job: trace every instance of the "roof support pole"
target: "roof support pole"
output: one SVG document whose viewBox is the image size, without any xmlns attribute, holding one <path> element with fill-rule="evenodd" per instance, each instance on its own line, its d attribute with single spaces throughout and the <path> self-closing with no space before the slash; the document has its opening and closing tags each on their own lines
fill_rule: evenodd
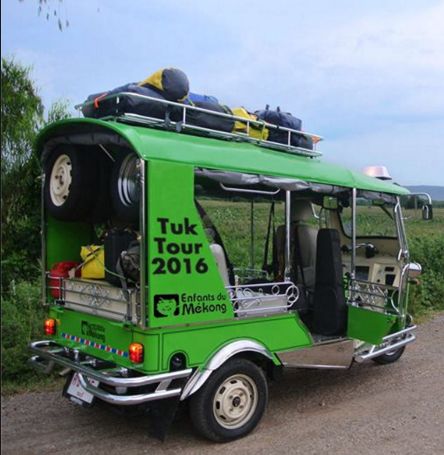
<svg viewBox="0 0 444 455">
<path fill-rule="evenodd" d="M 46 278 L 47 266 L 46 243 L 46 238 L 47 234 L 46 229 L 46 222 L 45 203 L 44 192 L 45 182 L 46 176 L 44 171 L 41 175 L 41 233 L 41 269 L 42 291 L 42 302 L 45 307 L 48 303 L 47 302 L 47 285 Z"/>
<path fill-rule="evenodd" d="M 353 188 L 352 191 L 352 240 L 351 263 L 351 279 L 355 279 L 356 249 L 356 235 L 357 231 L 356 220 L 356 210 L 357 206 L 356 202 L 357 196 L 357 192 L 356 188 Z"/>
<path fill-rule="evenodd" d="M 290 231 L 291 221 L 291 191 L 286 191 L 285 216 L 285 276 L 285 280 L 288 281 L 290 280 L 291 268 L 291 250 L 290 239 L 291 235 Z"/>
<path fill-rule="evenodd" d="M 140 252 L 141 250 L 140 259 L 140 326 L 144 329 L 146 328 L 147 306 L 146 280 L 147 270 L 147 256 L 146 225 L 147 221 L 146 212 L 147 190 L 146 181 L 146 162 L 141 158 L 138 165 L 139 167 L 141 198 L 139 208 L 139 218 L 141 238 L 140 243 Z"/>
<path fill-rule="evenodd" d="M 254 199 L 252 199 L 250 203 L 250 267 L 252 271 L 255 269 L 255 246 L 254 242 L 255 238 L 254 214 Z"/>
</svg>

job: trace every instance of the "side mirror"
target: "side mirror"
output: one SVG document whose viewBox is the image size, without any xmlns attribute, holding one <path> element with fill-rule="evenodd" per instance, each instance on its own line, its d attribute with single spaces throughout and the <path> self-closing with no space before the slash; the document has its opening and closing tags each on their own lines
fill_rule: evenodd
<svg viewBox="0 0 444 455">
<path fill-rule="evenodd" d="M 432 204 L 424 204 L 422 208 L 422 216 L 423 220 L 432 220 L 433 218 L 433 209 Z"/>
<path fill-rule="evenodd" d="M 420 264 L 415 262 L 411 262 L 408 266 L 408 275 L 409 279 L 414 279 L 418 278 L 421 274 L 422 272 L 422 268 Z"/>
</svg>

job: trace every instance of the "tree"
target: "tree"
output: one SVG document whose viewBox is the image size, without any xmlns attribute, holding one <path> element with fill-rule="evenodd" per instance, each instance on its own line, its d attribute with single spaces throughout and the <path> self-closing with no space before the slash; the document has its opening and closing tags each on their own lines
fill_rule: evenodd
<svg viewBox="0 0 444 455">
<path fill-rule="evenodd" d="M 1 102 L 1 146 L 2 150 L 1 175 L 2 180 L 1 203 L 1 218 L 2 222 L 1 239 L 2 292 L 8 289 L 12 280 L 32 280 L 39 274 L 40 244 L 40 176 L 41 172 L 39 159 L 33 147 L 38 130 L 45 125 L 44 108 L 34 83 L 30 76 L 30 68 L 22 66 L 11 59 L 2 59 L 1 66 L 2 93 Z M 53 121 L 67 116 L 65 102 L 57 102 L 49 110 L 47 118 Z"/>
<path fill-rule="evenodd" d="M 46 20 L 55 19 L 58 27 L 61 32 L 63 29 L 69 27 L 69 22 L 67 18 L 63 18 L 63 14 L 61 11 L 61 6 L 64 0 L 38 0 L 38 15 L 41 16 L 46 17 Z M 23 0 L 18 1 L 23 2 Z"/>
</svg>

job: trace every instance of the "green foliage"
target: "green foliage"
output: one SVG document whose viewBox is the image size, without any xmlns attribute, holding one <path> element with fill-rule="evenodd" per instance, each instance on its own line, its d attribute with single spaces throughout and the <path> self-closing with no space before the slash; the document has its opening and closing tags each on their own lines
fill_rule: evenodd
<svg viewBox="0 0 444 455">
<path fill-rule="evenodd" d="M 22 66 L 12 60 L 2 58 L 1 67 L 2 92 L 1 103 L 1 126 L 2 172 L 25 164 L 32 154 L 32 145 L 36 132 L 43 122 L 43 106 L 34 84 L 30 77 L 30 68 Z"/>
<path fill-rule="evenodd" d="M 218 230 L 222 239 L 230 239 L 224 243 L 229 257 L 234 267 L 239 268 L 247 268 L 251 266 L 251 207 L 249 202 L 232 200 L 228 202 L 221 200 L 207 200 L 201 199 L 199 201 Z M 262 269 L 270 208 L 270 202 L 254 202 L 254 217 L 253 268 L 258 269 Z M 284 224 L 284 203 L 277 202 L 275 208 L 275 224 L 276 228 L 280 225 Z M 271 261 L 271 240 L 270 238 L 269 255 L 268 260 Z"/>
<path fill-rule="evenodd" d="M 42 336 L 42 325 L 45 315 L 45 310 L 41 302 L 40 289 L 40 284 L 34 283 L 21 282 L 17 284 L 11 283 L 9 292 L 3 295 L 1 312 L 2 318 L 2 343 L 1 352 L 2 356 L 1 365 L 2 380 L 15 380 L 21 382 L 26 380 L 35 375 L 26 363 L 29 356 L 27 349 L 29 342 Z"/>
<path fill-rule="evenodd" d="M 444 310 L 444 234 L 442 231 L 440 235 L 430 236 L 416 236 L 410 239 L 411 259 L 420 263 L 423 269 L 423 273 L 419 280 L 419 285 L 412 285 L 410 288 L 410 311 L 415 315 L 420 315 L 435 310 Z"/>
<path fill-rule="evenodd" d="M 57 102 L 50 108 L 46 121 L 43 115 L 43 106 L 34 83 L 30 78 L 30 70 L 11 60 L 2 59 L 1 67 L 2 87 L 1 109 L 2 147 L 2 157 L 1 174 L 2 180 L 1 209 L 2 228 L 1 237 L 2 275 L 1 288 L 6 291 L 13 280 L 26 280 L 31 281 L 39 275 L 40 244 L 40 192 L 41 185 L 39 160 L 33 146 L 37 131 L 48 122 L 67 117 L 66 102 Z"/>
<path fill-rule="evenodd" d="M 2 90 L 1 104 L 2 152 L 1 175 L 2 179 L 1 210 L 2 228 L 1 232 L 2 302 L 2 379 L 8 381 L 13 380 L 21 383 L 34 376 L 26 361 L 29 354 L 26 347 L 31 340 L 41 336 L 41 327 L 45 312 L 40 301 L 40 284 L 35 282 L 40 273 L 40 217 L 41 171 L 39 159 L 33 147 L 38 130 L 47 123 L 67 117 L 67 107 L 64 101 L 57 102 L 50 109 L 45 120 L 43 106 L 34 83 L 30 77 L 30 69 L 22 66 L 13 60 L 2 59 L 1 66 Z"/>
</svg>

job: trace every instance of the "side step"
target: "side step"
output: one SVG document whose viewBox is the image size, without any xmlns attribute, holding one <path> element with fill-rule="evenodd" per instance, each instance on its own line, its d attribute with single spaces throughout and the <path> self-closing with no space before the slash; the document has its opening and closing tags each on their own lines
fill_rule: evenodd
<svg viewBox="0 0 444 455">
<path fill-rule="evenodd" d="M 383 343 L 377 346 L 373 346 L 369 349 L 359 350 L 355 355 L 354 360 L 359 363 L 361 363 L 365 361 L 379 356 L 383 354 L 393 350 L 398 349 L 416 340 L 416 336 L 412 332 L 418 327 L 414 325 L 395 333 L 388 335 L 383 338 Z"/>
</svg>

